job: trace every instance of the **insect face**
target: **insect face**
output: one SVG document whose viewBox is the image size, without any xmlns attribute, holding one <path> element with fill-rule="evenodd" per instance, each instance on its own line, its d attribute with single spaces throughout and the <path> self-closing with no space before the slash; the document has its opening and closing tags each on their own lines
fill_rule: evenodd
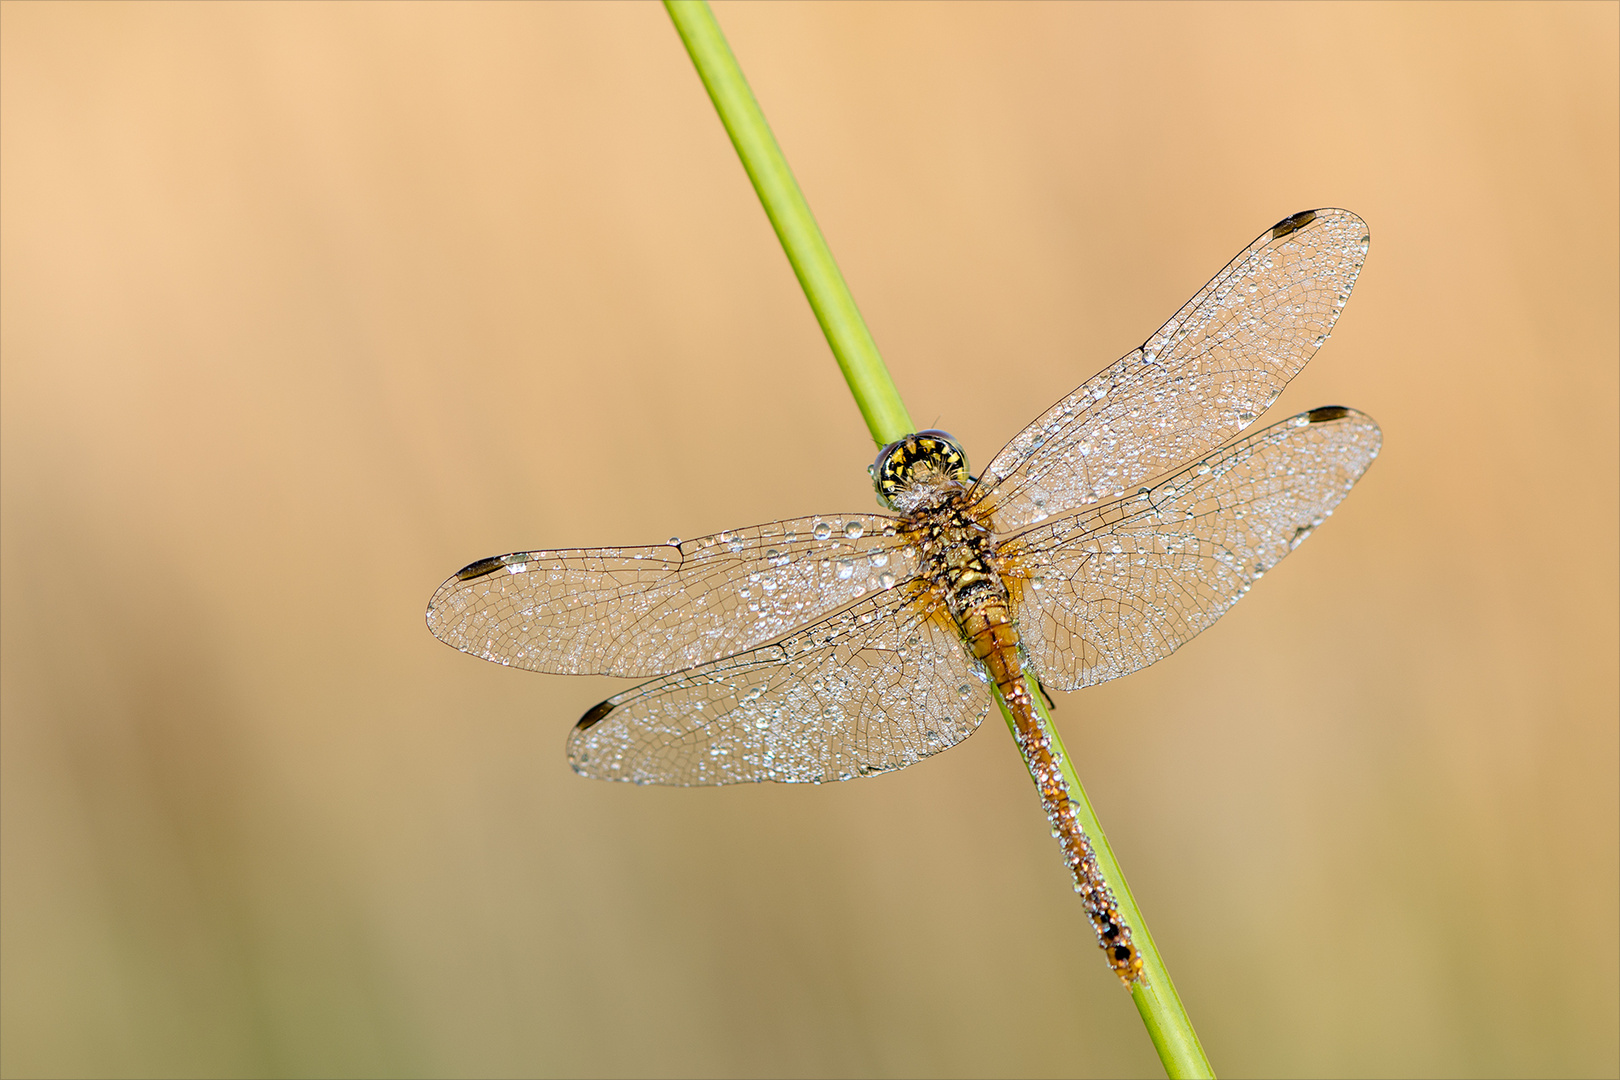
<svg viewBox="0 0 1620 1080">
<path fill-rule="evenodd" d="M 967 459 L 959 444 L 947 433 L 931 429 L 912 434 L 883 448 L 870 470 L 880 502 L 892 509 L 909 511 L 933 502 L 947 490 L 965 485 L 970 482 Z"/>
</svg>

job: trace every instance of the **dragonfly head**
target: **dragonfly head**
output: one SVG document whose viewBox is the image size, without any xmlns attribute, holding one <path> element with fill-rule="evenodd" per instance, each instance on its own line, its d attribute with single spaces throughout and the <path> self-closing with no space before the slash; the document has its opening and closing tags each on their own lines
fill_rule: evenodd
<svg viewBox="0 0 1620 1080">
<path fill-rule="evenodd" d="M 943 502 L 954 492 L 963 489 L 971 482 L 966 455 L 959 444 L 946 432 L 931 429 L 914 433 L 883 448 L 870 470 L 879 500 L 886 507 L 903 512 L 910 512 Z"/>
</svg>

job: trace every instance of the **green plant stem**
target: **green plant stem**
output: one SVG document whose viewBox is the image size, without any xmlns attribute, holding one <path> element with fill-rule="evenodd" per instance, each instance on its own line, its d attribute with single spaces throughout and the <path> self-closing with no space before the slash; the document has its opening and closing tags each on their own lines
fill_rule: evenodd
<svg viewBox="0 0 1620 1080">
<path fill-rule="evenodd" d="M 916 430 L 827 245 L 775 139 L 706 0 L 665 0 L 665 4 L 754 186 L 874 438 L 881 447 Z M 1169 1077 L 1210 1077 L 1214 1075 L 1155 945 L 1036 686 L 1029 688 L 1058 752 L 1062 773 L 1081 825 L 1091 839 L 1097 863 L 1131 929 L 1147 978 L 1132 985 L 1131 993 Z M 1011 729 L 1014 721 L 998 691 L 996 698 Z"/>
<path fill-rule="evenodd" d="M 728 133 L 833 352 L 876 444 L 882 447 L 916 430 L 849 290 L 759 106 L 705 0 L 666 0 L 665 4 Z"/>
</svg>

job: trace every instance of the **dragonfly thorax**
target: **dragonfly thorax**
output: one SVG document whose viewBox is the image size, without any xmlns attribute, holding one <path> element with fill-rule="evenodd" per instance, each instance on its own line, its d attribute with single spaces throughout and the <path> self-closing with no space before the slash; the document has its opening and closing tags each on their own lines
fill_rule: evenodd
<svg viewBox="0 0 1620 1080">
<path fill-rule="evenodd" d="M 958 503 L 914 514 L 912 535 L 918 542 L 920 557 L 920 575 L 931 582 L 945 601 L 949 611 L 959 621 L 972 609 L 987 601 L 1002 605 L 1007 602 L 1007 591 L 994 562 L 992 531 Z"/>
<path fill-rule="evenodd" d="M 971 484 L 966 456 L 957 442 L 944 431 L 927 430 L 911 434 L 885 447 L 880 453 L 871 471 L 879 500 L 886 506 L 906 514 L 946 505 Z"/>
</svg>

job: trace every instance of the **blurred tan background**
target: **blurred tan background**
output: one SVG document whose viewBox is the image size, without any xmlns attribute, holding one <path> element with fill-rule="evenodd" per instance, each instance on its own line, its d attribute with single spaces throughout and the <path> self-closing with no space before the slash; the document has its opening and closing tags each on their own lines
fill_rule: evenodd
<svg viewBox="0 0 1620 1080">
<path fill-rule="evenodd" d="M 422 625 L 433 587 L 472 558 L 535 546 L 656 542 L 795 514 L 871 509 L 869 437 L 663 9 L 644 5 L 6 5 L 0 8 L 0 425 L 3 561 L 0 1068 L 6 1075 L 1159 1075 L 1133 1007 L 1097 954 L 1020 761 L 998 723 L 950 754 L 898 775 L 814 789 L 644 790 L 580 781 L 566 767 L 563 737 L 584 709 L 626 683 L 506 671 L 447 650 Z M 1346 205 L 1371 222 L 1373 252 L 1336 335 L 1271 415 L 1332 402 L 1365 408 L 1384 425 L 1385 454 L 1333 521 L 1208 634 L 1158 667 L 1057 703 L 1066 737 L 1215 1066 L 1228 1075 L 1615 1075 L 1620 1066 L 1617 624 L 1617 99 L 1617 6 L 733 5 L 716 7 L 919 424 L 952 429 L 979 463 L 1047 405 L 1145 337 L 1262 228 L 1303 207 Z M 787 447 L 769 471 L 743 464 L 763 443 Z"/>
</svg>

